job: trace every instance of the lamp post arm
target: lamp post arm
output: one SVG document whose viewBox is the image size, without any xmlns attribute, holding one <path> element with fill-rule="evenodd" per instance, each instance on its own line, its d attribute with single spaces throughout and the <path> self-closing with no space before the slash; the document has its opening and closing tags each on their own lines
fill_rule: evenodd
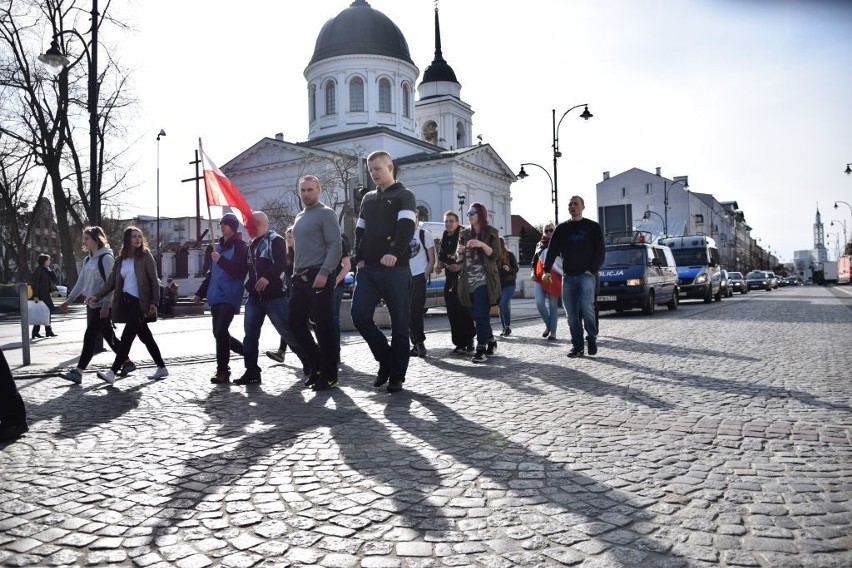
<svg viewBox="0 0 852 568">
<path fill-rule="evenodd" d="M 555 134 L 556 146 L 558 150 L 558 133 L 561 126 L 562 121 L 569 112 L 580 107 L 589 106 L 585 103 L 583 104 L 575 105 L 563 113 L 555 129 Z M 555 109 L 554 112 L 555 114 Z"/>
<path fill-rule="evenodd" d="M 547 176 L 550 182 L 551 186 L 551 190 L 553 193 L 553 188 L 554 182 L 553 178 L 547 169 L 539 164 L 535 163 L 531 163 L 527 162 L 529 163 L 523 163 L 522 162 L 521 167 L 528 165 L 536 166 L 537 167 L 543 171 Z"/>
</svg>

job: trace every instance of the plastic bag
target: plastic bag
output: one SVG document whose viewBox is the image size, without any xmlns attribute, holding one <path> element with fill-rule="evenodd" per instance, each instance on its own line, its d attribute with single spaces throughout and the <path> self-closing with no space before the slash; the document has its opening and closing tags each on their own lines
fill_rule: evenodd
<svg viewBox="0 0 852 568">
<path fill-rule="evenodd" d="M 46 326 L 50 325 L 50 311 L 46 304 L 41 301 L 37 302 L 30 300 L 28 303 L 28 319 L 30 325 Z"/>
</svg>

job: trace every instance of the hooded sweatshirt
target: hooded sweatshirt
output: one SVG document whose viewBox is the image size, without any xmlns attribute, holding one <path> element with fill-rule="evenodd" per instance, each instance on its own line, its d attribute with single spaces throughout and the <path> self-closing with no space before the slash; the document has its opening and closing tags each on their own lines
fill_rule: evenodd
<svg viewBox="0 0 852 568">
<path fill-rule="evenodd" d="M 82 294 L 87 298 L 92 296 L 104 286 L 106 280 L 101 275 L 99 264 L 103 267 L 103 272 L 108 280 L 112 271 L 115 260 L 112 249 L 107 245 L 87 255 L 76 283 L 67 296 L 68 300 L 72 301 Z M 94 304 L 89 305 L 93 308 L 110 307 L 112 302 L 112 292 Z"/>
</svg>

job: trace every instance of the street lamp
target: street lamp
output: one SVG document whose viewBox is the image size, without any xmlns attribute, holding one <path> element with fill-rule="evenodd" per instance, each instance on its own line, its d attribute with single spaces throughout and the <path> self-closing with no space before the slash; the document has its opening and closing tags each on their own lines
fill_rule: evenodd
<svg viewBox="0 0 852 568">
<path fill-rule="evenodd" d="M 463 211 L 464 207 L 466 198 L 465 194 L 458 194 L 457 199 L 458 199 L 460 215 L 461 217 L 464 213 Z"/>
<path fill-rule="evenodd" d="M 97 226 L 101 225 L 101 200 L 100 181 L 98 176 L 97 157 L 98 112 L 97 107 L 99 89 L 97 80 L 98 70 L 97 58 L 98 52 L 98 17 L 97 0 L 92 0 L 91 19 L 91 41 L 90 48 L 86 48 L 86 42 L 76 30 L 65 30 L 59 33 L 71 33 L 77 35 L 80 39 L 88 59 L 88 101 L 90 145 L 90 201 L 89 224 Z M 69 60 L 61 51 L 55 36 L 48 51 L 37 58 L 43 63 L 58 74 L 64 68 L 71 64 Z"/>
<path fill-rule="evenodd" d="M 658 213 L 654 211 L 650 210 L 643 211 L 643 215 L 642 219 L 645 220 L 650 220 L 650 216 L 651 214 L 655 215 L 659 218 L 665 223 L 665 219 Z"/>
<path fill-rule="evenodd" d="M 535 163 L 522 163 L 521 168 L 517 175 L 518 178 L 522 180 L 529 176 L 524 169 L 524 166 L 527 165 L 535 166 L 539 168 L 544 171 L 550 181 L 551 187 L 551 198 L 553 203 L 555 203 L 556 196 L 556 192 L 555 188 L 554 179 L 550 174 L 547 169 L 539 164 Z"/>
<path fill-rule="evenodd" d="M 161 129 L 156 137 L 157 145 L 157 160 L 156 181 L 157 203 L 157 208 L 156 213 L 157 219 L 156 223 L 157 237 L 158 275 L 162 278 L 162 255 L 161 248 L 162 244 L 161 240 L 160 223 L 160 139 L 166 135 L 165 131 Z"/>
<path fill-rule="evenodd" d="M 846 164 L 846 169 L 843 171 L 848 175 L 852 174 L 852 167 L 852 162 Z"/>
<path fill-rule="evenodd" d="M 842 203 L 848 207 L 850 211 L 850 214 L 852 214 L 852 205 L 850 205 L 850 203 L 843 201 L 835 201 L 834 206 L 835 210 L 839 208 L 839 203 Z"/>
<path fill-rule="evenodd" d="M 594 116 L 588 111 L 588 105 L 586 103 L 574 106 L 563 113 L 558 123 L 555 118 L 556 110 L 552 108 L 553 139 L 552 137 L 553 163 L 552 198 L 554 205 L 554 223 L 558 223 L 558 183 L 557 160 L 562 154 L 559 149 L 559 141 L 558 134 L 562 121 L 569 112 L 580 107 L 584 107 L 584 110 L 580 117 L 586 120 Z"/>
<path fill-rule="evenodd" d="M 847 235 L 847 229 L 845 220 L 839 221 L 841 220 L 832 220 L 829 225 L 833 227 L 835 223 L 841 224 L 843 229 L 843 233 L 844 239 L 843 243 L 844 245 L 844 250 L 848 242 Z"/>
<path fill-rule="evenodd" d="M 669 236 L 668 231 L 668 221 L 669 199 L 669 193 L 674 186 L 678 184 L 682 184 L 684 189 L 689 188 L 687 178 L 676 180 L 670 185 L 667 186 L 667 180 L 664 176 L 664 216 L 665 214 L 664 223 L 664 231 L 666 239 Z"/>
</svg>

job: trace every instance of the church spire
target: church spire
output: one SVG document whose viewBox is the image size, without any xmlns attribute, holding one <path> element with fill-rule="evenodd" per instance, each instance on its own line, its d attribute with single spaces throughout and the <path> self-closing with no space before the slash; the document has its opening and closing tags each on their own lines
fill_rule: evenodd
<svg viewBox="0 0 852 568">
<path fill-rule="evenodd" d="M 425 70 L 423 78 L 423 83 L 447 81 L 446 82 L 458 83 L 456 76 L 453 70 L 445 60 L 442 54 L 439 17 L 438 7 L 436 1 L 435 10 L 434 26 L 435 32 L 435 53 L 433 61 L 429 67 Z"/>
</svg>

